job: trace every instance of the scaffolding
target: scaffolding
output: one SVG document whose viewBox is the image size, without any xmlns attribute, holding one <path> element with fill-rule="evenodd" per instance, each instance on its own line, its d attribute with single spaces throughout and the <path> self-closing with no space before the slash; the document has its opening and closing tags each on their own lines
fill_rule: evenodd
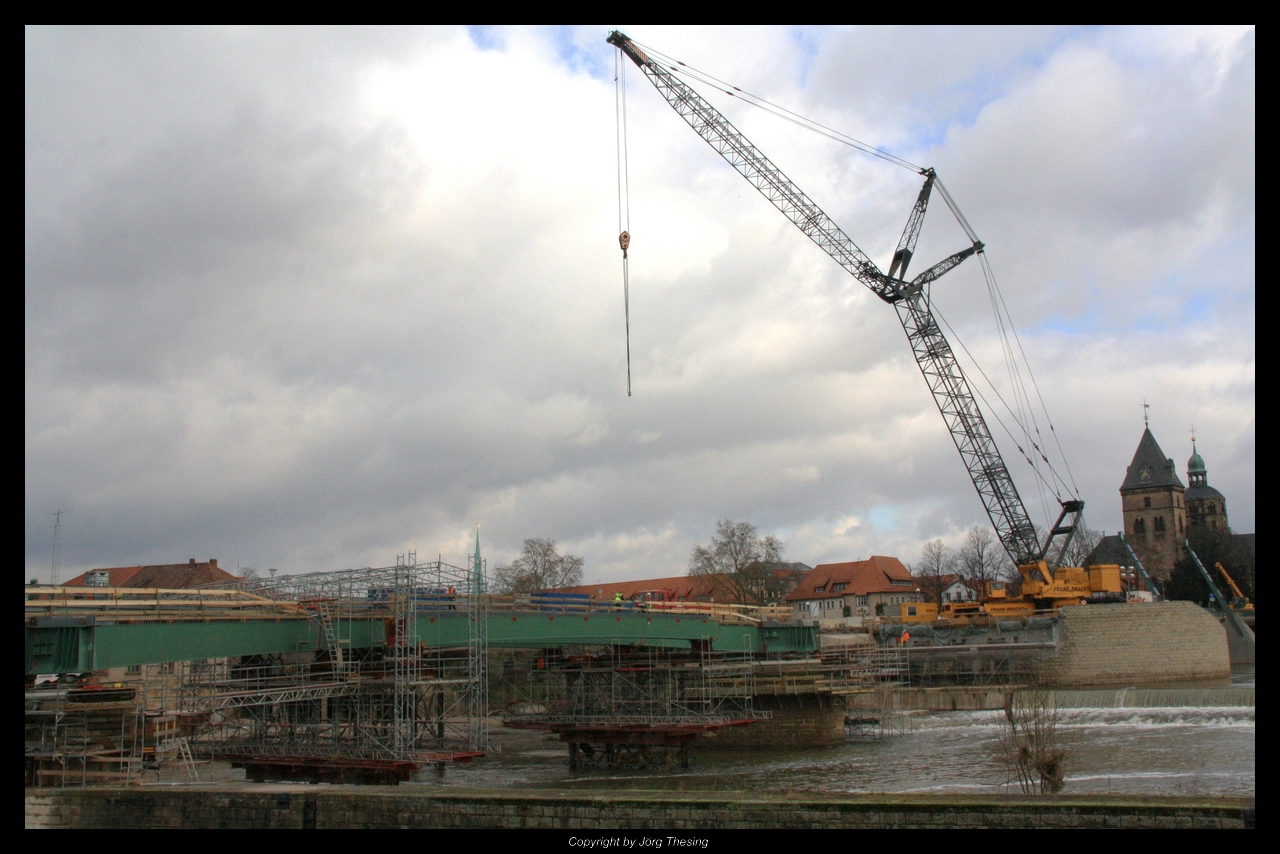
<svg viewBox="0 0 1280 854">
<path fill-rule="evenodd" d="M 755 666 L 749 654 L 721 654 L 703 650 L 689 652 L 660 647 L 613 645 L 594 649 L 567 648 L 534 656 L 509 657 L 503 662 L 501 690 L 508 703 L 504 721 L 507 726 L 550 728 L 566 725 L 667 727 L 727 724 L 733 722 L 768 718 L 771 713 L 754 710 Z"/>
<path fill-rule="evenodd" d="M 592 767 L 607 769 L 688 766 L 690 745 L 700 736 L 723 728 L 740 726 L 771 717 L 771 712 L 755 710 L 755 664 L 750 655 L 713 653 L 708 642 L 689 650 L 617 644 L 603 647 L 548 651 L 536 656 L 510 656 L 503 660 L 499 690 L 508 703 L 503 725 L 555 732 L 568 745 L 570 770 Z"/>
<path fill-rule="evenodd" d="M 25 723 L 26 785 L 31 786 L 77 786 L 126 783 L 170 765 L 181 765 L 189 782 L 200 782 L 199 765 L 190 747 L 183 721 L 178 716 L 146 711 L 145 699 L 134 686 L 69 687 L 58 683 L 46 683 L 25 692 Z"/>
<path fill-rule="evenodd" d="M 413 551 L 390 567 L 239 580 L 214 586 L 218 589 L 237 589 L 268 600 L 296 602 L 315 624 L 318 649 L 313 653 L 241 658 L 236 664 L 183 662 L 179 682 L 184 688 L 183 707 L 213 713 L 210 740 L 218 754 L 231 757 L 268 754 L 289 754 L 405 761 L 435 761 L 448 752 L 474 754 L 488 750 L 488 641 L 484 562 L 472 560 L 466 569 L 439 561 L 419 564 Z M 467 623 L 467 647 L 458 650 L 426 645 L 419 631 L 420 615 L 448 612 Z M 343 621 L 385 619 L 387 644 L 382 648 L 352 651 Z"/>
</svg>

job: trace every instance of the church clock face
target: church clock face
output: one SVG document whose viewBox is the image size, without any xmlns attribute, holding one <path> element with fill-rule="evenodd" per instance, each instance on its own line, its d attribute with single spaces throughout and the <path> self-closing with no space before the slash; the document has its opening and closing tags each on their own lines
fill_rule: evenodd
<svg viewBox="0 0 1280 854">
<path fill-rule="evenodd" d="M 1150 480 L 1151 476 L 1151 468 L 1144 468 L 1140 470 L 1140 479 L 1145 481 L 1146 480 Z"/>
</svg>

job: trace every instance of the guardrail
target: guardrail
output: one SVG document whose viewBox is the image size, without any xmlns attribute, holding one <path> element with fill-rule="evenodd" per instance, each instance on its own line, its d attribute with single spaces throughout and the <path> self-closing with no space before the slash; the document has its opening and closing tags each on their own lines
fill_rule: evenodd
<svg viewBox="0 0 1280 854">
<path fill-rule="evenodd" d="M 710 616 L 720 622 L 758 624 L 769 621 L 781 621 L 792 619 L 792 611 L 784 606 L 757 606 L 703 602 L 648 602 L 595 600 L 584 594 L 564 594 L 533 593 L 508 596 L 487 596 L 491 610 L 521 610 L 591 614 L 596 613 L 664 613 L 680 615 Z"/>
<path fill-rule="evenodd" d="M 169 589 L 161 588 L 102 588 L 78 587 L 25 587 L 25 617 L 90 617 L 120 621 L 180 619 L 232 619 L 236 620 L 255 619 L 306 618 L 306 612 L 296 603 L 273 600 L 238 590 Z"/>
<path fill-rule="evenodd" d="M 191 589 L 64 587 L 24 587 L 26 617 L 91 617 L 127 622 L 165 620 L 189 620 L 309 618 L 308 602 L 271 599 L 245 590 L 197 588 Z M 520 611 L 592 614 L 621 613 L 667 614 L 709 617 L 721 623 L 758 625 L 792 620 L 795 616 L 788 607 L 699 602 L 671 602 L 597 601 L 584 594 L 539 592 L 509 596 L 487 595 L 480 598 L 491 611 Z M 383 616 L 393 606 L 394 593 L 372 588 L 360 598 L 326 599 L 332 609 L 343 618 Z M 466 594 L 432 590 L 419 591 L 414 598 L 420 610 L 457 610 L 470 598 Z"/>
</svg>

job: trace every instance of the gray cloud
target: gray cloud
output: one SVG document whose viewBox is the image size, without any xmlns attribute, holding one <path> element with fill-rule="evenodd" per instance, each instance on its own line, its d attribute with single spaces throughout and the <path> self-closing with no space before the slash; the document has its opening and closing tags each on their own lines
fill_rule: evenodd
<svg viewBox="0 0 1280 854">
<path fill-rule="evenodd" d="M 921 543 L 985 521 L 891 310 L 849 279 L 697 139 L 637 74 L 631 74 L 632 360 L 636 397 L 626 399 L 614 173 L 611 56 L 595 30 L 501 31 L 482 47 L 458 30 L 31 30 L 26 35 L 26 509 L 28 574 L 47 574 L 52 509 L 67 507 L 63 556 L 67 568 L 212 556 L 293 571 L 385 563 L 408 547 L 460 561 L 478 521 L 491 559 L 510 558 L 525 537 L 548 536 L 586 556 L 588 579 L 678 572 L 722 516 L 748 520 L 785 538 L 791 558 L 811 563 L 889 553 L 913 561 Z M 1253 530 L 1253 34 L 1096 31 L 804 31 L 740 29 L 727 42 L 708 31 L 631 32 L 676 56 L 872 140 L 912 146 L 938 170 L 984 239 L 1095 526 L 1118 526 L 1117 488 L 1141 431 L 1139 401 L 1151 400 L 1157 437 L 1181 465 L 1191 422 L 1238 530 Z M 725 104 L 726 111 L 881 262 L 893 248 L 919 179 Z M 980 276 L 969 264 L 937 285 L 938 306 L 986 367 L 1000 364 Z M 940 257 L 965 243 L 936 200 L 918 257 Z M 1035 517 L 1043 513 L 1025 463 L 1009 459 Z"/>
</svg>

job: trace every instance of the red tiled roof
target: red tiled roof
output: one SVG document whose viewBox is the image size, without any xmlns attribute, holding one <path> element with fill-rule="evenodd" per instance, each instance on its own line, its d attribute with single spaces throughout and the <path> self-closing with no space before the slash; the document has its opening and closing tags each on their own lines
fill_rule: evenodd
<svg viewBox="0 0 1280 854">
<path fill-rule="evenodd" d="M 733 595 L 727 584 L 717 576 L 677 576 L 661 578 L 581 585 L 570 587 L 556 588 L 556 592 L 585 593 L 597 601 L 613 599 L 616 593 L 621 592 L 625 600 L 638 593 L 651 590 L 671 590 L 677 601 L 706 601 L 713 597 L 718 601 L 726 602 L 732 601 Z"/>
<path fill-rule="evenodd" d="M 853 595 L 865 595 L 876 593 L 915 592 L 918 582 L 896 557 L 872 556 L 868 560 L 818 565 L 807 575 L 787 597 L 787 601 L 799 601 Z M 849 586 L 838 592 L 832 592 L 832 586 L 845 582 Z M 893 580 L 910 584 L 893 584 Z"/>
<path fill-rule="evenodd" d="M 92 572 L 109 572 L 109 583 L 105 586 L 116 587 L 124 587 L 129 579 L 142 570 L 142 565 L 132 567 L 122 567 L 92 570 Z M 63 583 L 63 586 L 84 586 L 87 573 L 75 577 Z"/>
<path fill-rule="evenodd" d="M 102 572 L 108 573 L 108 587 L 142 588 L 183 589 L 224 581 L 233 580 L 238 577 L 219 568 L 216 559 L 199 563 L 192 560 L 185 564 L 156 565 L 94 569 L 91 573 Z M 63 586 L 86 586 L 86 578 L 89 573 L 84 573 L 66 582 Z"/>
</svg>

